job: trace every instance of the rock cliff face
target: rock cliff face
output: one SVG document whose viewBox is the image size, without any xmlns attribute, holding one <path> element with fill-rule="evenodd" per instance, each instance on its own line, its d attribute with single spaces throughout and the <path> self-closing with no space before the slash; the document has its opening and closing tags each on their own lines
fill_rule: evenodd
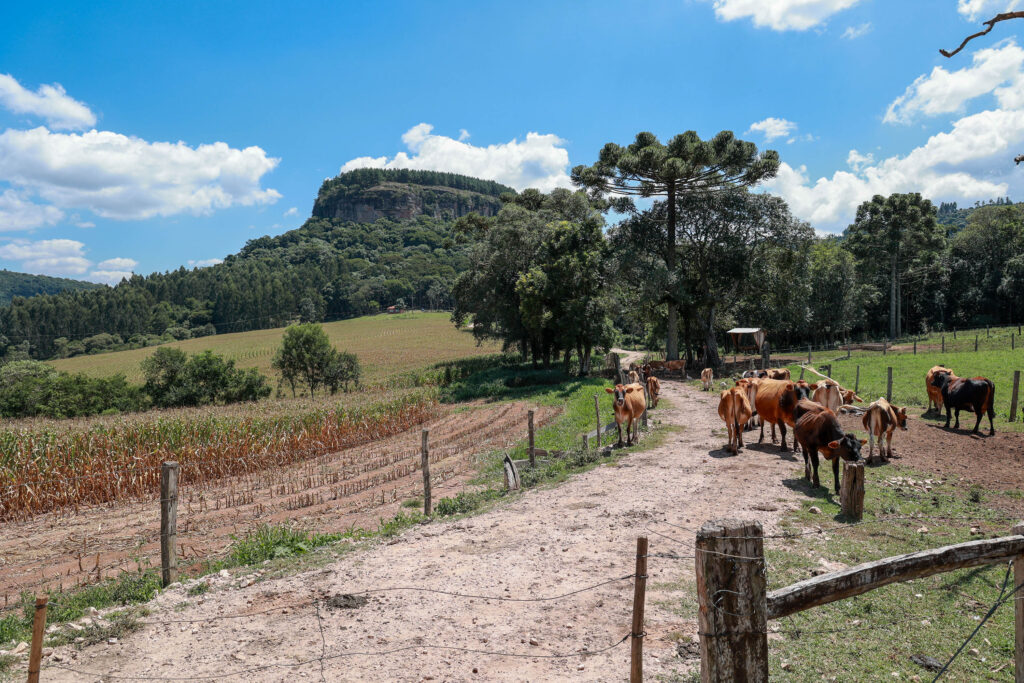
<svg viewBox="0 0 1024 683">
<path fill-rule="evenodd" d="M 312 212 L 313 217 L 333 218 L 357 222 L 372 222 L 380 218 L 409 219 L 421 215 L 426 215 L 441 219 L 454 219 L 472 212 L 488 216 L 495 215 L 502 205 L 498 197 L 467 190 L 436 186 L 426 186 L 406 183 L 384 182 L 367 188 L 348 187 L 343 191 L 323 192 L 318 197 Z"/>
</svg>

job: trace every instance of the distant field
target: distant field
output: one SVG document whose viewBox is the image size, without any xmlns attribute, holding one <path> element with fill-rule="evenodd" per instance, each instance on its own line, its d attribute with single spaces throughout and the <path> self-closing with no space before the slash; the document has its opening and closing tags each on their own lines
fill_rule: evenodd
<svg viewBox="0 0 1024 683">
<path fill-rule="evenodd" d="M 362 364 L 365 382 L 374 383 L 385 380 L 389 376 L 443 361 L 493 353 L 500 349 L 496 344 L 477 345 L 470 332 L 456 329 L 447 313 L 408 313 L 396 315 L 385 314 L 323 324 L 332 342 L 338 349 L 355 353 Z M 240 333 L 226 334 L 168 343 L 164 345 L 195 353 L 208 349 L 234 360 L 239 368 L 255 367 L 272 378 L 275 374 L 270 363 L 282 339 L 284 327 Z M 159 347 L 152 347 L 102 354 L 81 356 L 51 362 L 58 370 L 83 373 L 98 377 L 123 373 L 131 382 L 142 383 L 140 363 Z"/>
</svg>

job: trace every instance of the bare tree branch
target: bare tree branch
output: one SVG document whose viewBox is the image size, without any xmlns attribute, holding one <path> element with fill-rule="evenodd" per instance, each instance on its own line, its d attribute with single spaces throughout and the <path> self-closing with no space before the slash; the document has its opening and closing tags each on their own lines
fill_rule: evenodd
<svg viewBox="0 0 1024 683">
<path fill-rule="evenodd" d="M 1001 13 L 990 20 L 985 22 L 986 29 L 965 38 L 958 48 L 952 51 L 940 49 L 938 52 L 949 59 L 958 53 L 972 40 L 978 37 L 988 34 L 993 28 L 996 23 L 1011 19 L 1024 18 L 1024 11 L 1009 12 Z"/>
</svg>

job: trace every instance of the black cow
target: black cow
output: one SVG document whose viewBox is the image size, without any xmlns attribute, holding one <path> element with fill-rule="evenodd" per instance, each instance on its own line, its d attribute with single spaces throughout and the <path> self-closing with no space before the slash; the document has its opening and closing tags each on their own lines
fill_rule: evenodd
<svg viewBox="0 0 1024 683">
<path fill-rule="evenodd" d="M 831 461 L 834 475 L 834 484 L 836 493 L 840 491 L 839 476 L 839 460 L 858 461 L 861 456 L 861 447 L 867 440 L 859 440 L 852 434 L 843 431 L 834 413 L 830 410 L 808 400 L 800 400 L 796 412 L 802 413 L 794 428 L 794 438 L 801 446 L 805 462 L 805 479 L 812 480 L 813 486 L 818 487 L 820 483 L 818 475 L 819 451 L 826 459 Z M 813 480 L 811 476 L 811 465 L 813 465 Z"/>
<path fill-rule="evenodd" d="M 994 414 L 994 384 L 991 380 L 982 377 L 968 378 L 951 378 L 948 373 L 936 373 L 932 381 L 932 385 L 940 389 L 947 416 L 945 428 L 949 429 L 951 416 L 951 408 L 956 410 L 956 420 L 953 429 L 959 429 L 959 417 L 961 409 L 972 410 L 977 416 L 976 424 L 971 433 L 978 434 L 980 424 L 983 414 L 987 412 L 990 423 L 990 435 L 995 434 L 993 422 Z"/>
</svg>

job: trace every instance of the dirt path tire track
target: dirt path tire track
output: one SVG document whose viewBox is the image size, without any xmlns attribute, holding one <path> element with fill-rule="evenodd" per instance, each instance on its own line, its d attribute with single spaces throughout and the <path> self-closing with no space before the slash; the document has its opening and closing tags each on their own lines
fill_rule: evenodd
<svg viewBox="0 0 1024 683">
<path fill-rule="evenodd" d="M 658 522 L 664 520 L 696 528 L 708 519 L 726 517 L 758 518 L 771 533 L 780 517 L 802 499 L 783 482 L 803 474 L 791 454 L 779 454 L 776 447 L 748 448 L 731 457 L 721 451 L 723 429 L 715 411 L 717 397 L 668 380 L 663 395 L 671 402 L 651 414 L 665 424 L 677 426 L 660 446 L 577 476 L 557 487 L 528 490 L 511 503 L 466 520 L 430 523 L 318 570 L 207 594 L 199 605 L 176 588 L 157 599 L 151 619 L 197 619 L 264 609 L 302 601 L 309 606 L 234 619 L 192 624 L 149 625 L 118 644 L 96 646 L 80 652 L 64 648 L 61 665 L 119 676 L 216 676 L 273 663 L 290 663 L 333 655 L 416 647 L 386 656 L 355 655 L 324 662 L 325 680 L 466 680 L 621 680 L 628 675 L 628 644 L 589 658 L 541 659 L 542 655 L 600 649 L 628 633 L 633 583 L 624 580 L 554 602 L 521 603 L 459 598 L 417 591 L 373 594 L 362 608 L 323 611 L 323 644 L 312 597 L 394 586 L 413 586 L 486 595 L 529 597 L 556 595 L 633 573 L 636 536 L 649 535 L 651 552 L 692 555 L 693 535 Z M 644 668 L 649 679 L 693 664 L 677 657 L 678 636 L 696 636 L 696 615 L 692 561 L 650 557 Z M 318 679 L 319 662 L 296 668 L 273 668 L 227 679 L 266 681 Z M 538 655 L 517 659 L 423 647 L 433 645 Z M 49 668 L 46 680 L 83 680 L 79 674 Z M 647 527 L 678 539 L 679 544 L 647 531 Z M 181 612 L 173 607 L 187 599 L 194 604 Z"/>
</svg>

